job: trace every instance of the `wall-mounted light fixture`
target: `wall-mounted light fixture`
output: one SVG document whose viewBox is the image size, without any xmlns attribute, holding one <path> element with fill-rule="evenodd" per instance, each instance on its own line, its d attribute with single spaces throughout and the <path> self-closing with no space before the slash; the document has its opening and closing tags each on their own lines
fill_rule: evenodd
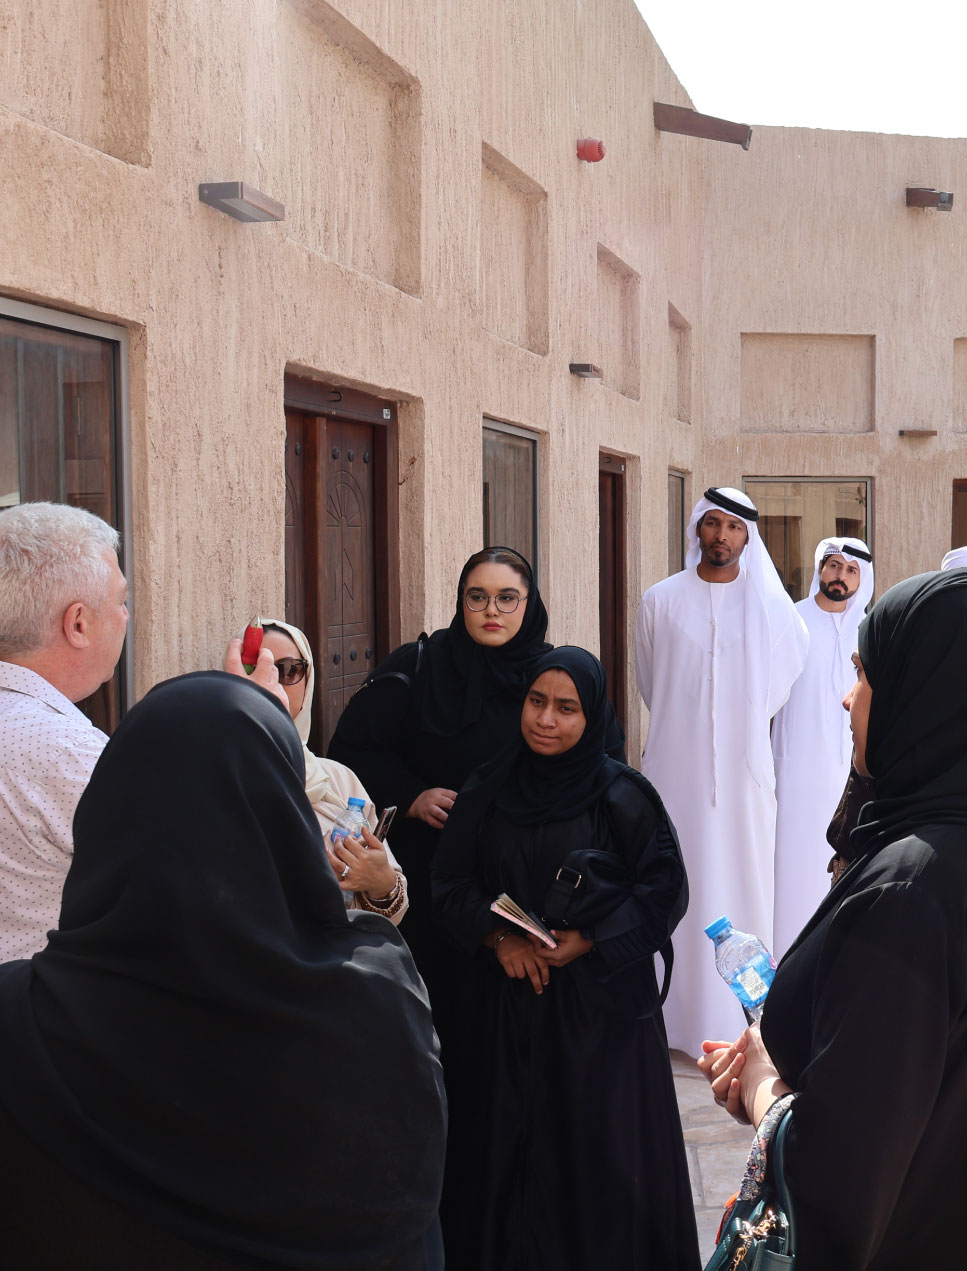
<svg viewBox="0 0 967 1271">
<path fill-rule="evenodd" d="M 906 196 L 906 206 L 925 209 L 934 209 L 940 211 L 951 211 L 953 203 L 953 194 L 949 192 L 942 192 L 935 189 L 920 187 L 907 187 L 905 192 Z"/>
<path fill-rule="evenodd" d="M 244 182 L 200 183 L 198 190 L 200 201 L 243 222 L 270 221 L 281 221 L 285 219 L 285 209 L 284 205 Z"/>
<path fill-rule="evenodd" d="M 593 364 L 589 363 L 569 363 L 569 370 L 571 374 L 581 378 L 603 380 L 603 374 L 600 368 Z"/>
</svg>

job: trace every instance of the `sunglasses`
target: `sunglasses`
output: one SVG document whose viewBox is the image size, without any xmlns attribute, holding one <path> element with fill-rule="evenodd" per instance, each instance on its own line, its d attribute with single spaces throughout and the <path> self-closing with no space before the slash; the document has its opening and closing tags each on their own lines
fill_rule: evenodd
<svg viewBox="0 0 967 1271">
<path fill-rule="evenodd" d="M 279 681 L 283 686 L 291 686 L 300 682 L 305 678 L 310 665 L 306 659 L 287 657 L 283 657 L 276 660 L 275 664 L 278 671 Z"/>
</svg>

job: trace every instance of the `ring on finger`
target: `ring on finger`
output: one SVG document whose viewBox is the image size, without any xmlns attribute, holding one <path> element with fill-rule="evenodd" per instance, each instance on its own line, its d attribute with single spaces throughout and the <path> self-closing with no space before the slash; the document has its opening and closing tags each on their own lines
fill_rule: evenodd
<svg viewBox="0 0 967 1271">
<path fill-rule="evenodd" d="M 340 880 L 345 880 L 348 876 L 350 872 L 350 866 L 347 864 L 340 875 Z"/>
</svg>

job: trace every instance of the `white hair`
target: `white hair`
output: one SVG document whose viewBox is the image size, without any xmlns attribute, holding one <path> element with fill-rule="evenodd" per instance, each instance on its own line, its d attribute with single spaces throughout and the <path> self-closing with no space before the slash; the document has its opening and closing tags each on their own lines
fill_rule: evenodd
<svg viewBox="0 0 967 1271">
<path fill-rule="evenodd" d="M 97 611 L 107 600 L 112 571 L 104 553 L 118 551 L 120 540 L 118 532 L 101 518 L 85 510 L 63 504 L 38 502 L 22 504 L 0 511 L 0 658 L 34 652 L 47 644 L 68 605 L 81 600 Z"/>
</svg>

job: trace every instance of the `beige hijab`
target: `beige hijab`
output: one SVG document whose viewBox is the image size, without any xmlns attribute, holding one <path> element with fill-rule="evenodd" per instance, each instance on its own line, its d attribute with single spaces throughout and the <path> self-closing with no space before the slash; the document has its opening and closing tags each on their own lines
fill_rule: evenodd
<svg viewBox="0 0 967 1271">
<path fill-rule="evenodd" d="M 306 771 L 306 790 L 310 803 L 315 804 L 324 801 L 346 807 L 346 803 L 332 787 L 326 763 L 308 749 L 307 743 L 310 729 L 312 705 L 314 693 L 314 660 L 307 638 L 301 630 L 277 618 L 262 618 L 263 627 L 273 627 L 282 630 L 293 640 L 301 655 L 308 663 L 304 697 L 300 711 L 293 719 L 304 748 Z"/>
</svg>

